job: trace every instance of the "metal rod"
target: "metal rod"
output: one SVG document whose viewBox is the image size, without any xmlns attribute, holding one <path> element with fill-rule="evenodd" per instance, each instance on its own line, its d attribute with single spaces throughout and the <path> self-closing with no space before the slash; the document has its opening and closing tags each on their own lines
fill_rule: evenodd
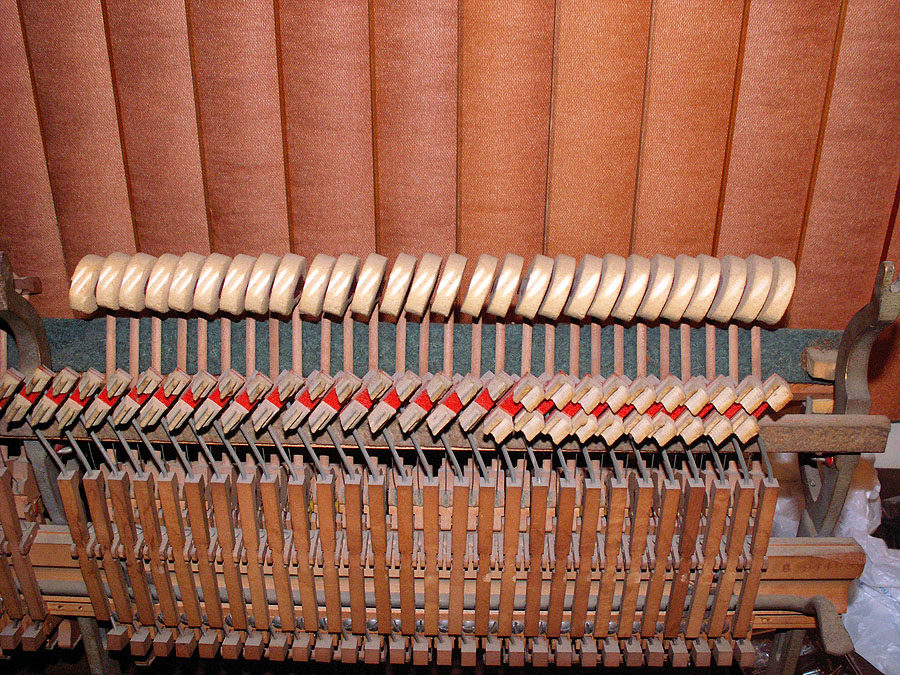
<svg viewBox="0 0 900 675">
<path fill-rule="evenodd" d="M 238 457 L 233 446 L 226 436 L 220 422 L 217 419 L 213 424 L 213 428 L 222 441 L 225 447 L 227 452 L 232 460 L 233 464 L 238 470 L 240 477 L 244 478 L 243 464 Z"/>
<path fill-rule="evenodd" d="M 26 416 L 26 422 L 33 433 L 47 453 L 58 467 L 60 471 L 65 471 L 64 464 L 47 440 L 41 431 L 35 428 L 32 423 L 30 417 Z"/>
<path fill-rule="evenodd" d="M 247 442 L 262 471 L 264 477 L 268 480 L 269 476 L 266 468 L 266 464 L 253 438 L 252 427 L 248 433 L 247 426 L 247 422 L 240 426 L 241 433 Z"/>
<path fill-rule="evenodd" d="M 381 432 L 386 442 L 393 457 L 393 459 L 401 478 L 406 479 L 406 473 L 401 458 L 400 458 L 392 439 L 386 429 Z"/>
<path fill-rule="evenodd" d="M 514 478 L 515 468 L 512 462 L 507 449 L 505 443 L 504 444 L 500 444 L 499 448 L 508 472 L 510 476 Z"/>
<path fill-rule="evenodd" d="M 759 448 L 763 466 L 767 476 L 770 480 L 774 479 L 773 468 L 769 457 L 761 438 L 757 437 L 756 442 L 758 448 Z"/>
<path fill-rule="evenodd" d="M 295 465 L 290 457 L 287 453 L 283 445 L 280 440 L 272 430 L 272 425 L 268 425 L 268 432 L 274 444 L 282 459 L 288 467 L 289 470 L 293 478 L 297 479 L 298 478 Z"/>
<path fill-rule="evenodd" d="M 593 463 L 590 457 L 589 451 L 586 446 L 582 446 L 581 449 L 582 454 L 585 460 L 586 468 L 588 473 L 589 479 L 592 483 L 596 481 L 596 475 L 593 467 Z"/>
<path fill-rule="evenodd" d="M 479 467 L 479 470 L 483 479 L 487 479 L 488 475 L 487 469 L 472 433 L 468 433 L 466 436 L 472 450 L 477 463 Z"/>
<path fill-rule="evenodd" d="M 188 421 L 189 427 L 196 438 L 205 457 L 216 478 L 220 476 L 218 465 L 213 456 L 204 438 L 197 429 L 193 419 L 189 416 Z"/>
<path fill-rule="evenodd" d="M 160 421 L 161 426 L 168 439 L 172 443 L 177 455 L 182 463 L 188 476 L 193 478 L 194 474 L 190 463 L 186 455 L 177 440 L 171 432 L 164 417 Z"/>
<path fill-rule="evenodd" d="M 693 478 L 698 479 L 700 478 L 698 468 L 694 458 L 693 454 L 689 448 L 685 447 L 684 451 L 686 456 L 690 471 Z"/>
<path fill-rule="evenodd" d="M 717 473 L 722 481 L 725 479 L 724 467 L 718 452 L 711 440 L 707 439 L 707 443 L 710 450 Z"/>
<path fill-rule="evenodd" d="M 431 480 L 433 477 L 433 473 L 429 464 L 415 435 L 411 435 L 410 438 L 416 451 L 420 463 L 424 472 L 425 472 L 427 479 Z M 357 432 L 354 430 L 353 434 L 356 439 L 358 444 L 360 443 Z"/>
<path fill-rule="evenodd" d="M 570 476 L 565 458 L 560 448 L 558 446 L 555 450 L 558 459 L 559 459 L 561 471 L 562 471 L 563 477 L 566 482 L 570 481 Z"/>
<path fill-rule="evenodd" d="M 669 458 L 668 453 L 665 449 L 661 448 L 660 450 L 660 454 L 667 479 L 673 482 L 675 478 L 673 469 Z"/>
<path fill-rule="evenodd" d="M 65 430 L 64 433 L 77 457 L 82 464 L 86 471 L 91 471 L 92 468 L 69 430 Z"/>
<path fill-rule="evenodd" d="M 108 424 L 119 441 L 138 475 L 143 475 L 143 470 L 138 456 L 132 448 L 120 430 L 112 424 L 108 422 Z"/>
<path fill-rule="evenodd" d="M 377 469 L 371 457 L 365 447 L 359 435 L 358 430 L 354 429 L 352 432 L 352 436 L 357 444 L 369 471 L 371 478 L 376 479 L 377 477 Z M 429 472 L 429 479 L 431 476 Z"/>
<path fill-rule="evenodd" d="M 325 471 L 320 461 L 318 456 L 313 449 L 311 441 L 306 431 L 298 429 L 297 433 L 314 464 L 321 478 L 325 476 Z"/>
<path fill-rule="evenodd" d="M 639 470 L 642 480 L 649 480 L 647 468 L 639 449 L 633 439 L 629 438 L 629 440 L 635 459 L 636 464 Z"/>
<path fill-rule="evenodd" d="M 132 426 L 150 455 L 159 472 L 163 475 L 167 473 L 163 459 L 157 456 L 157 452 L 149 439 L 144 432 L 136 422 L 132 419 Z"/>
<path fill-rule="evenodd" d="M 103 459 L 107 464 L 112 472 L 117 472 L 117 466 L 114 458 L 110 457 L 95 431 L 86 429 L 91 440 L 100 452 Z"/>
<path fill-rule="evenodd" d="M 344 451 L 340 440 L 339 440 L 332 424 L 327 427 L 326 430 L 348 473 L 351 478 L 355 478 L 356 472 L 354 467 Z"/>
<path fill-rule="evenodd" d="M 464 476 L 461 468 L 446 436 L 442 435 L 441 438 L 443 444 L 447 455 L 450 460 L 456 477 L 460 479 Z"/>
<path fill-rule="evenodd" d="M 732 444 L 735 450 L 736 455 L 740 470 L 745 480 L 749 480 L 749 472 L 745 457 L 744 457 L 742 448 L 736 438 L 732 438 Z"/>
</svg>

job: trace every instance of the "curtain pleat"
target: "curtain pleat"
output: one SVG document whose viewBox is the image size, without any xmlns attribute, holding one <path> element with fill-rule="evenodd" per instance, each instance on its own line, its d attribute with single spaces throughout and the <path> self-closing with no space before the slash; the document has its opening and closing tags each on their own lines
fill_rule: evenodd
<svg viewBox="0 0 900 675">
<path fill-rule="evenodd" d="M 194 79 L 199 116 L 200 149 L 206 182 L 211 249 L 231 255 L 242 253 L 257 255 L 262 252 L 283 253 L 289 249 L 289 227 L 286 202 L 285 175 L 275 31 L 275 16 L 272 1 L 248 0 L 238 3 L 220 3 L 207 0 L 187 0 L 188 27 L 192 48 Z"/>
<path fill-rule="evenodd" d="M 14 272 L 20 275 L 34 275 L 42 277 L 43 291 L 32 300 L 42 315 L 67 315 L 67 276 L 44 153 L 20 19 L 15 3 L 0 3 L 0 96 L 0 187 L 0 249 L 10 256 Z"/>
<path fill-rule="evenodd" d="M 900 108 L 897 104 L 900 87 L 900 36 L 895 22 L 900 13 L 900 1 L 860 0 L 848 3 L 828 117 L 806 231 L 798 267 L 797 290 L 790 312 L 790 326 L 841 329 L 856 310 L 869 301 L 876 268 L 882 253 L 900 173 Z"/>
<path fill-rule="evenodd" d="M 67 270 L 69 275 L 83 256 L 90 253 L 107 254 L 114 251 L 134 253 L 135 244 L 101 4 L 98 0 L 51 2 L 36 0 L 22 0 L 20 4 L 25 34 L 32 65 L 37 104 L 60 235 Z"/>
<path fill-rule="evenodd" d="M 635 221 L 632 235 L 633 252 L 645 255 L 712 253 L 732 102 L 744 7 L 743 0 L 716 1 L 710 0 L 660 0 L 654 3 L 647 90 L 645 102 L 642 143 L 638 179 Z"/>
<path fill-rule="evenodd" d="M 589 0 L 558 0 L 556 12 L 556 60 L 553 88 L 553 114 L 550 157 L 546 247 L 547 255 L 562 253 L 573 255 L 605 253 L 628 254 L 634 203 L 650 20 L 650 0 L 598 4 Z"/>
<path fill-rule="evenodd" d="M 280 30 L 279 38 L 283 75 L 282 80 L 287 139 L 288 174 L 293 226 L 292 248 L 303 255 L 351 253 L 362 257 L 375 250 L 375 225 L 368 5 L 364 0 L 339 0 L 327 3 L 280 0 L 278 7 Z"/>
<path fill-rule="evenodd" d="M 459 176 L 458 250 L 471 258 L 483 253 L 498 255 L 513 252 L 529 258 L 543 250 L 552 60 L 554 5 L 553 0 L 527 0 L 517 3 L 492 0 L 481 2 L 462 0 L 460 15 L 459 130 Z"/>
<path fill-rule="evenodd" d="M 458 9 L 456 0 L 439 3 L 375 0 L 372 5 L 372 54 L 373 58 L 377 197 L 377 237 L 379 252 L 392 258 L 402 251 L 416 256 L 429 252 L 441 255 L 452 253 L 456 247 L 456 173 L 457 35 Z"/>
<path fill-rule="evenodd" d="M 736 254 L 778 255 L 792 259 L 796 256 L 812 173 L 841 8 L 841 0 L 809 4 L 801 0 L 773 3 L 751 3 L 747 30 L 740 91 L 736 114 L 717 251 L 717 255 Z"/>
<path fill-rule="evenodd" d="M 139 0 L 106 0 L 105 5 L 111 53 L 113 80 L 119 103 L 119 116 L 129 182 L 136 240 L 140 250 L 156 255 L 166 252 L 209 252 L 209 243 L 186 17 L 184 0 L 159 0 L 150 4 Z"/>
</svg>

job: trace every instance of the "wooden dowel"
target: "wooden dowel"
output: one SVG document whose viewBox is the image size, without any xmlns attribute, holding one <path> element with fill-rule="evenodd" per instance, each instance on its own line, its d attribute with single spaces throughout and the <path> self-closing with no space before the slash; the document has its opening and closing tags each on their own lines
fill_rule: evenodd
<svg viewBox="0 0 900 675">
<path fill-rule="evenodd" d="M 659 324 L 660 345 L 659 350 L 659 372 L 660 380 L 670 374 L 670 329 L 668 324 Z"/>
<path fill-rule="evenodd" d="M 691 377 L 691 341 L 690 326 L 687 324 L 680 324 L 680 349 L 681 371 L 681 378 L 684 382 Z"/>
<path fill-rule="evenodd" d="M 301 375 L 303 370 L 302 353 L 302 321 L 299 314 L 299 310 L 296 306 L 291 315 L 291 366 L 292 370 Z"/>
<path fill-rule="evenodd" d="M 151 319 L 151 366 L 158 371 L 161 371 L 162 322 L 157 316 Z"/>
<path fill-rule="evenodd" d="M 762 379 L 761 358 L 761 328 L 758 326 L 752 326 L 750 330 L 751 346 L 751 372 L 752 376 L 760 380 Z"/>
<path fill-rule="evenodd" d="M 443 345 L 443 372 L 448 376 L 452 374 L 453 370 L 453 350 L 454 328 L 454 318 L 452 313 L 447 316 L 444 326 Z"/>
<path fill-rule="evenodd" d="M 280 322 L 276 319 L 270 317 L 268 321 L 269 343 L 269 377 L 274 380 L 278 375 L 280 371 L 280 347 L 279 343 L 280 335 L 279 336 Z"/>
<path fill-rule="evenodd" d="M 494 372 L 501 372 L 505 370 L 505 348 L 506 336 L 505 325 L 502 321 L 498 321 L 495 325 L 496 330 L 495 335 L 495 365 Z"/>
<path fill-rule="evenodd" d="M 245 320 L 245 373 L 248 378 L 256 372 L 256 320 L 247 316 Z"/>
<path fill-rule="evenodd" d="M 638 323 L 636 327 L 636 369 L 637 377 L 646 377 L 647 373 L 647 326 L 642 323 Z"/>
<path fill-rule="evenodd" d="M 379 356 L 378 352 L 379 348 L 378 342 L 379 336 L 379 306 L 376 304 L 369 319 L 368 326 L 368 364 L 369 370 L 374 370 L 379 368 Z"/>
<path fill-rule="evenodd" d="M 176 322 L 176 367 L 183 371 L 187 371 L 187 319 L 179 317 Z"/>
<path fill-rule="evenodd" d="M 140 371 L 139 363 L 140 341 L 140 319 L 136 317 L 129 318 L 129 373 L 132 377 L 136 377 Z"/>
<path fill-rule="evenodd" d="M 404 313 L 401 313 L 396 322 L 395 369 L 397 373 L 404 373 L 406 370 L 406 352 L 407 320 Z"/>
<path fill-rule="evenodd" d="M 590 343 L 591 365 L 591 375 L 597 375 L 601 374 L 602 366 L 602 325 L 592 322 L 590 325 Z"/>
<path fill-rule="evenodd" d="M 477 377 L 481 376 L 482 349 L 482 319 L 480 316 L 477 321 L 473 321 L 472 326 L 471 353 L 471 373 Z"/>
<path fill-rule="evenodd" d="M 738 326 L 732 323 L 728 328 L 729 360 L 729 375 L 733 380 L 738 381 L 739 377 L 739 343 Z"/>
<path fill-rule="evenodd" d="M 555 325 L 551 323 L 545 323 L 545 338 L 544 361 L 544 373 L 554 374 L 556 370 L 555 357 Z"/>
<path fill-rule="evenodd" d="M 109 379 L 116 370 L 116 318 L 111 315 L 106 315 L 106 327 L 105 362 L 105 366 L 107 379 Z"/>
<path fill-rule="evenodd" d="M 320 321 L 320 370 L 325 373 L 331 373 L 331 321 L 323 316 Z"/>
<path fill-rule="evenodd" d="M 614 326 L 614 374 L 619 375 L 623 375 L 624 373 L 625 354 L 624 349 L 624 326 L 618 323 L 617 322 Z"/>
<path fill-rule="evenodd" d="M 580 370 L 580 325 L 575 323 L 569 323 L 569 374 L 578 379 Z"/>
<path fill-rule="evenodd" d="M 531 372 L 532 360 L 533 325 L 525 320 L 522 325 L 521 369 L 521 374 L 524 375 Z"/>
<path fill-rule="evenodd" d="M 220 322 L 221 330 L 221 372 L 231 368 L 232 363 L 231 358 L 231 320 L 223 317 Z"/>
<path fill-rule="evenodd" d="M 343 337 L 342 341 L 343 353 L 343 369 L 347 372 L 353 372 L 353 357 L 354 351 L 353 328 L 353 320 L 349 308 L 345 314 L 343 320 Z"/>
<path fill-rule="evenodd" d="M 712 380 L 716 375 L 716 327 L 712 324 L 706 324 L 705 338 L 706 368 L 706 375 L 707 379 Z"/>
<path fill-rule="evenodd" d="M 419 364 L 418 369 L 419 375 L 423 375 L 429 371 L 429 356 L 430 334 L 430 317 L 427 310 L 420 321 L 419 346 Z"/>
<path fill-rule="evenodd" d="M 206 371 L 208 368 L 208 320 L 204 318 L 197 318 L 197 371 Z"/>
</svg>

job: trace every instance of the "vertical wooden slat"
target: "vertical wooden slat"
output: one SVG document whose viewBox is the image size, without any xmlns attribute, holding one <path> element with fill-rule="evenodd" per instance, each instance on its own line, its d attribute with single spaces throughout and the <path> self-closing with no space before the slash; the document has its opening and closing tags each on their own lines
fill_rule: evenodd
<svg viewBox="0 0 900 675">
<path fill-rule="evenodd" d="M 28 1 L 19 3 L 30 58 L 50 180 L 67 272 L 71 273 L 81 258 L 88 253 L 105 254 L 115 251 L 134 253 L 135 244 L 102 11 L 99 0 L 87 2 L 48 3 Z"/>
<path fill-rule="evenodd" d="M 32 301 L 42 316 L 70 316 L 67 297 L 67 275 L 53 201 L 20 17 L 15 3 L 7 2 L 0 6 L 0 74 L 0 129 L 0 196 L 0 249 L 9 255 L 14 271 L 20 275 L 38 275 L 42 277 L 43 289 Z"/>
<path fill-rule="evenodd" d="M 546 243 L 546 255 L 600 253 L 628 254 L 640 138 L 651 2 L 647 0 L 619 3 L 597 3 L 586 0 L 559 0 L 556 11 L 555 70 L 554 75 Z"/>
<path fill-rule="evenodd" d="M 794 0 L 789 2 L 750 3 L 741 78 L 718 244 L 716 255 L 778 255 L 793 259 L 797 249 L 813 164 L 841 8 L 841 0 L 810 4 Z"/>
<path fill-rule="evenodd" d="M 106 0 L 105 7 L 114 86 L 117 97 L 126 171 L 129 183 L 136 241 L 140 250 L 156 255 L 168 252 L 210 252 L 206 212 L 185 4 L 183 0 L 147 3 L 136 0 Z"/>
<path fill-rule="evenodd" d="M 200 149 L 206 182 L 210 245 L 212 249 L 231 255 L 242 253 L 257 255 L 262 252 L 281 253 L 288 250 L 290 239 L 288 229 L 274 10 L 271 2 L 249 0 L 238 5 L 187 0 L 187 13 L 199 123 Z"/>
<path fill-rule="evenodd" d="M 650 43 L 650 55 L 638 178 L 632 252 L 647 255 L 659 253 L 693 255 L 712 252 L 744 9 L 744 0 L 687 2 L 683 0 L 664 0 L 654 3 Z"/>
<path fill-rule="evenodd" d="M 371 34 L 375 159 L 377 186 L 377 239 L 379 252 L 391 258 L 401 252 L 419 256 L 426 252 L 445 255 L 456 250 L 457 23 L 458 19 L 457 1 L 422 3 L 405 0 L 398 2 L 375 0 L 371 5 Z"/>
<path fill-rule="evenodd" d="M 317 253 L 366 255 L 375 249 L 375 228 L 369 45 L 369 14 L 365 0 L 343 0 L 327 3 L 312 3 L 293 0 L 280 0 L 276 4 L 279 22 L 288 178 L 293 227 L 292 248 L 305 255 Z"/>
<path fill-rule="evenodd" d="M 458 174 L 458 252 L 471 257 L 483 253 L 498 255 L 514 252 L 528 259 L 543 250 L 544 223 L 552 58 L 554 3 L 550 0 L 530 0 L 520 3 L 462 0 L 460 8 L 460 26 Z"/>
<path fill-rule="evenodd" d="M 799 254 L 797 286 L 789 320 L 790 325 L 799 327 L 842 329 L 852 314 L 869 299 L 877 264 L 881 256 L 900 171 L 900 109 L 896 104 L 896 93 L 900 88 L 900 33 L 895 29 L 900 2 L 865 1 L 848 3 L 841 39 L 839 56 L 805 234 Z M 846 255 L 848 242 L 852 242 L 853 255 Z"/>
</svg>

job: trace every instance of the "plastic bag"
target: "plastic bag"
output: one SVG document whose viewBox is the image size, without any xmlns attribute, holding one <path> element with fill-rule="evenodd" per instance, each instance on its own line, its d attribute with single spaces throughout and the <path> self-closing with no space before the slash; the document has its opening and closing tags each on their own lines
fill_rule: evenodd
<svg viewBox="0 0 900 675">
<path fill-rule="evenodd" d="M 866 563 L 862 575 L 851 590 L 849 606 L 843 620 L 858 653 L 886 675 L 900 675 L 900 550 L 889 549 L 884 541 L 871 535 L 881 522 L 880 487 L 874 467 L 874 456 L 863 456 L 853 479 L 841 516 L 835 529 L 835 536 L 853 537 L 866 552 Z"/>
</svg>

